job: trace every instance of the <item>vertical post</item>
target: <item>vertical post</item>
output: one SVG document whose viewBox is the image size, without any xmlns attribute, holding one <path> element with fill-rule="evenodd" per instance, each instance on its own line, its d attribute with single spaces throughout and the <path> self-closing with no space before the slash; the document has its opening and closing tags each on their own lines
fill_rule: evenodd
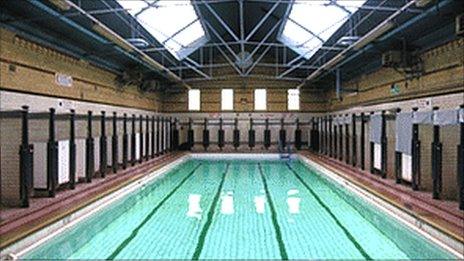
<svg viewBox="0 0 464 261">
<path fill-rule="evenodd" d="M 135 125 L 136 117 L 134 113 L 132 116 L 132 122 L 131 143 L 131 165 L 134 166 L 136 162 L 136 136 Z"/>
<path fill-rule="evenodd" d="M 360 118 L 361 116 L 361 128 L 360 147 L 360 166 L 362 170 L 365 170 L 365 131 L 365 120 L 364 113 L 361 113 Z"/>
<path fill-rule="evenodd" d="M 224 145 L 224 136 L 223 125 L 223 121 L 222 116 L 219 120 L 219 124 L 218 137 L 218 146 L 221 151 Z"/>
<path fill-rule="evenodd" d="M 343 156 L 343 126 L 344 126 L 342 122 L 341 115 L 340 117 L 339 115 L 338 120 L 339 118 L 337 126 L 338 130 L 338 140 L 335 141 L 338 142 L 337 150 L 337 154 L 336 155 L 340 161 L 342 160 Z"/>
<path fill-rule="evenodd" d="M 188 144 L 189 150 L 193 150 L 192 149 L 194 145 L 194 132 L 192 126 L 192 120 L 193 119 L 189 118 L 188 127 Z"/>
<path fill-rule="evenodd" d="M 432 174 L 433 186 L 432 193 L 433 199 L 440 199 L 440 196 L 442 188 L 442 144 L 440 141 L 440 126 L 434 123 L 433 128 L 432 154 Z M 434 113 L 433 118 L 435 122 L 435 114 L 439 107 L 434 107 L 433 109 Z"/>
<path fill-rule="evenodd" d="M 396 151 L 395 149 L 395 182 L 398 184 L 400 184 L 402 180 L 402 152 Z M 399 107 L 396 111 L 397 115 L 398 114 L 402 111 L 401 110 Z M 396 120 L 396 124 L 398 125 L 397 118 Z M 414 178 L 411 179 L 413 180 L 412 182 L 414 183 Z M 396 140 L 396 143 L 398 143 L 398 140 Z M 411 147 L 412 149 L 414 148 L 412 147 Z M 412 146 L 412 143 L 411 144 Z"/>
<path fill-rule="evenodd" d="M 155 116 L 153 115 L 151 119 L 151 156 L 152 160 L 154 158 L 156 154 L 155 147 L 155 141 L 156 137 L 155 132 Z"/>
<path fill-rule="evenodd" d="M 147 114 L 145 119 L 146 121 L 145 138 L 145 160 L 146 158 L 147 162 L 150 157 L 150 149 L 149 151 L 150 143 L 150 136 L 149 125 L 150 127 L 149 121 L 149 117 Z"/>
<path fill-rule="evenodd" d="M 345 152 L 345 160 L 346 164 L 350 164 L 350 148 L 349 144 L 350 140 L 349 131 L 349 124 L 348 119 L 349 121 L 349 116 L 347 113 L 345 116 Z"/>
<path fill-rule="evenodd" d="M 157 137 L 156 152 L 156 156 L 159 156 L 161 153 L 161 129 L 160 118 L 161 117 L 157 116 L 157 131 L 156 135 Z"/>
<path fill-rule="evenodd" d="M 48 151 L 47 156 L 47 173 L 48 193 L 51 198 L 55 196 L 57 181 L 58 162 L 57 157 L 58 157 L 57 148 L 57 143 L 55 140 L 55 109 L 50 107 L 49 120 L 49 138 L 47 146 Z"/>
<path fill-rule="evenodd" d="M 116 173 L 118 169 L 118 158 L 119 152 L 118 143 L 118 139 L 117 120 L 117 113 L 115 112 L 113 112 L 112 127 L 113 131 L 112 142 L 112 169 L 113 173 Z"/>
<path fill-rule="evenodd" d="M 76 173 L 76 154 L 75 133 L 75 110 L 71 108 L 70 113 L 71 111 L 70 118 L 70 131 L 69 152 L 69 185 L 70 189 L 75 189 Z"/>
<path fill-rule="evenodd" d="M 387 164 L 388 160 L 387 155 L 387 144 L 386 125 L 386 116 L 385 111 L 382 111 L 381 116 L 382 121 L 381 132 L 381 177 L 385 179 L 387 176 Z"/>
<path fill-rule="evenodd" d="M 323 125 L 324 123 L 323 130 L 323 154 L 328 155 L 329 155 L 329 129 L 328 125 L 329 119 L 328 117 L 330 116 L 326 116 L 324 117 L 323 118 Z"/>
<path fill-rule="evenodd" d="M 168 136 L 169 138 L 168 143 L 168 147 L 169 151 L 172 151 L 173 149 L 173 126 L 172 117 L 169 117 L 168 124 L 168 131 L 169 135 Z"/>
<path fill-rule="evenodd" d="M 206 117 L 204 120 L 203 138 L 203 146 L 205 151 L 206 151 L 209 145 L 209 130 L 207 128 L 208 123 L 208 119 Z"/>
<path fill-rule="evenodd" d="M 164 154 L 165 152 L 165 121 L 164 117 L 161 117 L 161 154 Z"/>
<path fill-rule="evenodd" d="M 173 145 L 173 150 L 178 150 L 179 144 L 179 130 L 177 128 L 178 119 L 176 117 L 174 120 L 173 127 L 173 131 L 172 129 L 173 135 L 173 139 L 172 137 Z"/>
<path fill-rule="evenodd" d="M 285 151 L 286 143 L 286 132 L 284 124 L 284 118 L 281 118 L 281 128 L 279 132 L 279 149 L 281 148 L 283 153 Z"/>
<path fill-rule="evenodd" d="M 356 123 L 356 114 L 352 114 L 352 123 L 351 121 L 352 127 L 352 152 L 351 156 L 352 160 L 352 166 L 356 166 L 357 164 L 357 142 Z"/>
<path fill-rule="evenodd" d="M 100 147 L 100 174 L 103 179 L 106 176 L 107 162 L 107 143 L 106 134 L 105 111 L 101 111 L 101 128 Z"/>
<path fill-rule="evenodd" d="M 297 117 L 296 122 L 296 129 L 294 135 L 295 136 L 294 138 L 295 148 L 298 150 L 300 150 L 302 145 L 302 138 L 299 120 Z M 308 144 L 309 146 L 309 142 L 308 140 Z"/>
<path fill-rule="evenodd" d="M 264 141 L 264 145 L 265 149 L 268 149 L 270 147 L 271 143 L 271 137 L 269 127 L 269 120 L 267 117 L 265 120 Z"/>
<path fill-rule="evenodd" d="M 32 187 L 32 151 L 29 142 L 28 120 L 29 118 L 28 112 L 29 106 L 22 106 L 22 135 L 20 149 L 20 195 L 21 207 L 29 207 L 29 192 Z"/>
<path fill-rule="evenodd" d="M 235 150 L 237 150 L 240 145 L 240 130 L 238 128 L 238 120 L 236 117 L 234 121 L 233 139 L 233 141 Z"/>
<path fill-rule="evenodd" d="M 336 119 L 334 115 L 333 122 L 333 153 L 333 157 L 336 159 L 338 159 L 338 126 L 335 121 Z"/>
<path fill-rule="evenodd" d="M 87 128 L 86 149 L 86 183 L 90 183 L 95 171 L 94 166 L 94 141 L 92 135 L 92 111 L 88 111 L 87 122 Z"/>
<path fill-rule="evenodd" d="M 128 139 L 129 141 L 127 130 L 127 115 L 128 114 L 124 113 L 123 118 L 123 169 L 126 169 L 128 164 Z"/>
<path fill-rule="evenodd" d="M 332 157 L 333 157 L 334 153 L 333 138 L 334 138 L 336 134 L 334 129 L 333 126 L 333 117 L 331 116 L 329 116 L 329 134 L 328 132 L 329 140 L 329 156 Z"/>
<path fill-rule="evenodd" d="M 251 151 L 254 148 L 255 144 L 255 130 L 253 128 L 253 120 L 254 119 L 250 118 L 249 128 L 248 135 L 248 145 Z"/>
<path fill-rule="evenodd" d="M 464 104 L 460 106 L 460 124 L 459 122 L 460 130 L 460 143 L 457 148 L 458 148 L 458 152 L 457 173 L 457 177 L 459 193 L 458 192 L 459 204 L 459 209 L 464 210 Z"/>
<path fill-rule="evenodd" d="M 420 153 L 421 143 L 419 139 L 419 126 L 417 123 L 413 123 L 412 128 L 412 145 L 411 143 L 412 148 L 411 152 L 412 156 L 412 189 L 415 190 L 419 190 L 421 176 L 420 165 L 421 154 Z M 416 107 L 417 108 L 413 108 L 413 115 L 417 112 L 418 108 Z"/>
<path fill-rule="evenodd" d="M 143 162 L 144 154 L 144 144 L 143 140 L 144 136 L 143 127 L 143 117 L 141 114 L 139 117 L 139 152 L 139 163 L 141 163 Z"/>
</svg>

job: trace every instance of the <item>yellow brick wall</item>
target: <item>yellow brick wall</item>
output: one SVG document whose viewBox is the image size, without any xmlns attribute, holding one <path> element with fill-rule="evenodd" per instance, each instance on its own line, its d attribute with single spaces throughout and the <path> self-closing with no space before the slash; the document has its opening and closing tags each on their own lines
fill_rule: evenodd
<svg viewBox="0 0 464 261">
<path fill-rule="evenodd" d="M 38 94 L 55 97 L 59 97 L 105 104 L 157 111 L 159 107 L 159 101 L 157 95 L 150 93 L 139 93 L 134 85 L 121 91 L 115 84 L 115 74 L 91 65 L 87 62 L 64 55 L 56 51 L 25 40 L 6 30 L 0 28 L 0 88 L 3 90 L 8 90 L 34 94 Z M 55 82 L 55 73 L 61 73 L 69 75 L 73 77 L 73 87 L 64 87 L 58 86 Z"/>
<path fill-rule="evenodd" d="M 390 68 L 382 68 L 372 73 L 360 76 L 348 82 L 343 82 L 343 88 L 358 90 L 358 94 L 350 97 L 345 97 L 340 101 L 336 99 L 334 90 L 329 90 L 330 109 L 335 111 L 355 106 L 373 104 L 378 104 L 396 101 L 456 92 L 464 92 L 464 40 L 462 38 L 430 50 L 420 55 L 420 57 L 424 64 L 424 74 L 419 78 L 410 80 L 406 80 L 404 75 Z M 390 90 L 392 84 L 398 84 L 400 87 L 400 93 L 396 95 L 391 93 Z"/>
</svg>

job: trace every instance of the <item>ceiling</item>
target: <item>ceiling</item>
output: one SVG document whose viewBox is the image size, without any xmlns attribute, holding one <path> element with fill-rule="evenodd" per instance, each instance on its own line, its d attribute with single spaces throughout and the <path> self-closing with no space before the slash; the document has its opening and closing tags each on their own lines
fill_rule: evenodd
<svg viewBox="0 0 464 261">
<path fill-rule="evenodd" d="M 0 2 L 1 15 L 0 25 L 10 29 L 31 40 L 50 46 L 70 55 L 83 59 L 119 74 L 136 71 L 143 79 L 159 82 L 160 90 L 180 87 L 179 82 L 185 83 L 216 79 L 217 75 L 211 75 L 211 68 L 229 68 L 235 76 L 247 78 L 264 72 L 258 68 L 271 68 L 268 79 L 294 81 L 296 86 L 315 86 L 319 88 L 333 87 L 335 80 L 334 70 L 341 70 L 340 76 L 345 80 L 376 69 L 381 66 L 381 53 L 391 49 L 406 48 L 410 51 L 418 52 L 456 38 L 454 31 L 454 17 L 464 11 L 458 0 L 447 0 L 435 1 L 424 7 L 418 7 L 414 4 L 400 12 L 397 11 L 410 1 L 404 0 L 369 0 L 334 32 L 317 52 L 308 59 L 304 58 L 280 40 L 286 20 L 292 9 L 299 6 L 291 0 L 196 0 L 192 2 L 208 40 L 180 61 L 173 55 L 115 0 L 71 0 L 80 10 L 73 8 L 64 11 L 54 4 L 65 0 L 26 0 L 20 1 L 8 0 Z M 392 21 L 393 27 L 359 50 L 346 50 L 342 60 L 337 61 L 336 65 L 324 70 L 315 78 L 307 81 L 308 76 L 333 58 L 348 46 L 336 45 L 340 38 L 347 35 L 364 36 L 396 12 L 400 13 Z M 149 45 L 134 52 L 124 50 L 105 35 L 95 31 L 94 22 L 90 17 L 100 22 L 124 39 L 132 38 L 136 32 L 137 37 L 144 39 Z M 141 55 L 147 55 L 162 67 L 154 68 L 142 60 Z M 251 55 L 248 61 L 240 54 L 244 51 Z M 330 4 L 336 4 L 345 0 L 331 0 Z M 356 30 L 351 30 L 354 23 Z M 168 72 L 175 76 L 169 77 Z"/>
</svg>

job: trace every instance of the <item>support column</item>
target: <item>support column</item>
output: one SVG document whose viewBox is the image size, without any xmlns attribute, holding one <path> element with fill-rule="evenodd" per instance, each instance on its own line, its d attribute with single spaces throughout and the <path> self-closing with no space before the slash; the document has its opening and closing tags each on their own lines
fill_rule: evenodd
<svg viewBox="0 0 464 261">
<path fill-rule="evenodd" d="M 431 145 L 432 147 L 432 175 L 433 187 L 432 191 L 433 199 L 440 199 L 442 188 L 442 144 L 440 141 L 440 126 L 434 124 L 433 129 L 433 140 Z M 433 107 L 434 113 L 440 108 L 437 107 Z M 435 114 L 433 117 L 435 118 Z"/>
<path fill-rule="evenodd" d="M 174 151 L 177 151 L 179 146 L 179 130 L 177 128 L 178 119 L 176 117 L 174 120 L 173 127 L 173 131 L 172 129 L 173 135 L 173 139 L 172 137 L 173 142 L 173 146 L 172 146 Z"/>
<path fill-rule="evenodd" d="M 161 117 L 157 116 L 157 131 L 156 135 L 157 137 L 156 152 L 156 156 L 159 156 L 161 153 L 161 125 L 160 118 Z"/>
<path fill-rule="evenodd" d="M 345 152 L 345 160 L 346 164 L 350 164 L 350 148 L 349 143 L 350 139 L 349 132 L 349 124 L 348 120 L 349 115 L 347 113 L 345 116 Z"/>
<path fill-rule="evenodd" d="M 87 120 L 87 128 L 86 149 L 86 183 L 90 183 L 95 171 L 94 160 L 94 141 L 92 135 L 92 111 L 88 111 Z"/>
<path fill-rule="evenodd" d="M 460 114 L 461 120 L 459 124 L 460 128 L 460 143 L 457 148 L 458 149 L 457 176 L 458 185 L 459 193 L 458 191 L 459 205 L 459 209 L 464 210 L 464 104 L 460 106 Z"/>
<path fill-rule="evenodd" d="M 386 179 L 387 175 L 387 161 L 388 163 L 387 144 L 386 125 L 386 118 L 385 111 L 382 111 L 381 115 L 382 119 L 381 134 L 381 177 L 385 179 Z"/>
<path fill-rule="evenodd" d="M 56 117 L 54 108 L 50 108 L 49 119 L 49 138 L 47 146 L 47 175 L 48 191 L 49 197 L 55 197 L 57 182 L 58 184 L 58 145 L 55 139 L 55 119 Z"/>
<path fill-rule="evenodd" d="M 296 129 L 294 135 L 294 140 L 295 148 L 298 150 L 300 150 L 302 146 L 302 133 L 300 127 L 299 119 L 297 117 L 296 122 Z"/>
<path fill-rule="evenodd" d="M 419 190 L 420 183 L 421 177 L 421 169 L 420 167 L 421 155 L 420 153 L 421 143 L 419 139 L 419 126 L 417 123 L 413 123 L 412 128 L 412 145 L 411 143 L 412 148 L 411 152 L 412 156 L 412 189 L 415 190 Z M 418 108 L 413 108 L 413 114 L 417 113 Z"/>
<path fill-rule="evenodd" d="M 100 147 L 100 175 L 103 179 L 106 175 L 107 163 L 107 145 L 106 130 L 105 115 L 105 111 L 101 111 L 101 128 Z"/>
<path fill-rule="evenodd" d="M 124 113 L 123 118 L 123 169 L 126 169 L 128 164 L 128 149 L 129 151 L 128 144 L 129 139 L 127 131 L 127 115 L 128 114 Z"/>
<path fill-rule="evenodd" d="M 152 116 L 151 121 L 151 134 L 152 138 L 151 139 L 151 156 L 152 160 L 154 158 L 156 154 L 155 143 L 156 138 L 155 131 L 155 116 Z"/>
<path fill-rule="evenodd" d="M 143 117 L 141 114 L 139 117 L 139 145 L 140 143 L 139 150 L 139 163 L 142 163 L 144 158 L 144 144 L 143 140 L 144 136 L 143 127 Z"/>
<path fill-rule="evenodd" d="M 69 188 L 71 189 L 75 189 L 76 173 L 76 153 L 75 132 L 75 110 L 71 108 L 70 113 L 70 131 L 69 152 Z"/>
<path fill-rule="evenodd" d="M 112 127 L 113 131 L 112 142 L 112 169 L 113 173 L 116 173 L 118 169 L 118 157 L 119 153 L 118 142 L 117 120 L 117 113 L 115 112 L 113 112 Z"/>
<path fill-rule="evenodd" d="M 145 119 L 146 121 L 145 138 L 145 159 L 148 161 L 150 157 L 150 149 L 149 151 L 150 143 L 150 139 L 149 122 L 149 117 L 147 114 Z"/>
<path fill-rule="evenodd" d="M 352 123 L 351 121 L 352 127 L 352 151 L 351 156 L 352 162 L 352 166 L 356 166 L 357 164 L 357 142 L 356 123 L 356 114 L 352 114 Z"/>
<path fill-rule="evenodd" d="M 131 165 L 134 166 L 136 162 L 136 140 L 135 125 L 136 117 L 134 113 L 132 116 L 132 124 L 131 141 Z"/>
<path fill-rule="evenodd" d="M 165 121 L 164 117 L 161 117 L 161 154 L 164 154 L 165 152 Z"/>
<path fill-rule="evenodd" d="M 22 130 L 20 150 L 20 195 L 21 207 L 25 208 L 29 206 L 29 195 L 32 188 L 32 148 L 29 143 L 29 126 L 28 122 L 29 118 L 28 106 L 22 106 L 22 110 L 21 114 L 22 120 Z"/>
<path fill-rule="evenodd" d="M 361 135 L 360 140 L 361 138 L 360 145 L 360 166 L 362 170 L 365 170 L 365 131 L 365 120 L 364 113 L 361 113 L 360 118 L 361 116 Z"/>
</svg>

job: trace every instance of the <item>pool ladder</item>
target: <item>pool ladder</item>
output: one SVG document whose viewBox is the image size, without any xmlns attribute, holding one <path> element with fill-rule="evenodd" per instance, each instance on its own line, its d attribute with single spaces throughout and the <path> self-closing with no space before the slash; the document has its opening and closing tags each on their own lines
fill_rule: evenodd
<svg viewBox="0 0 464 261">
<path fill-rule="evenodd" d="M 291 157 L 292 151 L 291 144 L 290 144 L 286 146 L 287 150 L 285 153 L 285 148 L 282 144 L 282 143 L 279 142 L 279 148 L 278 146 L 279 150 L 280 158 L 283 159 L 290 159 Z"/>
</svg>

